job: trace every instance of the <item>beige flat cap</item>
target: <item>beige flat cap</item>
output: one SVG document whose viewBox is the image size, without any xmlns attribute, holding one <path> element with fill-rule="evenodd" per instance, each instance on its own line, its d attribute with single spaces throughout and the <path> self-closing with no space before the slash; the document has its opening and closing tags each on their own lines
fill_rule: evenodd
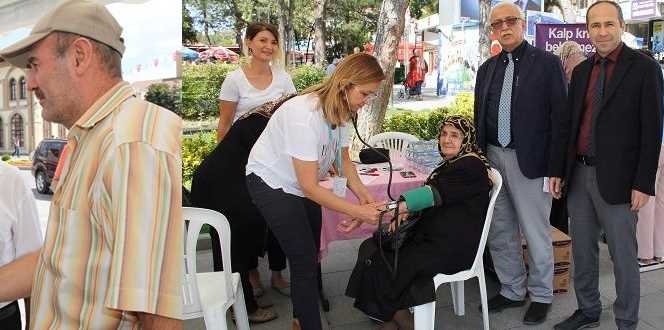
<svg viewBox="0 0 664 330">
<path fill-rule="evenodd" d="M 83 0 L 71 0 L 63 3 L 39 19 L 27 37 L 1 50 L 0 57 L 15 66 L 23 68 L 27 67 L 28 51 L 34 44 L 56 31 L 74 33 L 107 45 L 122 54 L 125 50 L 124 41 L 121 36 L 122 28 L 108 10 L 103 6 L 93 1 Z"/>
</svg>

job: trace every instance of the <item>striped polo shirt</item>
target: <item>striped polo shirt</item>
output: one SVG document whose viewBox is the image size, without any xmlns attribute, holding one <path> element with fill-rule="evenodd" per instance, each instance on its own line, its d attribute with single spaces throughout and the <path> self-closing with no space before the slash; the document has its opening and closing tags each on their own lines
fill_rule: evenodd
<svg viewBox="0 0 664 330">
<path fill-rule="evenodd" d="M 179 117 L 169 111 L 137 98 L 128 83 L 121 81 L 97 100 L 72 127 L 68 136 L 68 152 L 59 182 L 54 192 L 44 244 L 38 263 L 32 289 L 31 312 L 31 329 L 139 329 L 136 312 L 142 312 L 174 318 L 180 318 L 182 311 L 181 285 L 183 268 L 183 246 L 184 228 L 181 205 L 181 158 L 180 147 L 182 123 Z"/>
</svg>

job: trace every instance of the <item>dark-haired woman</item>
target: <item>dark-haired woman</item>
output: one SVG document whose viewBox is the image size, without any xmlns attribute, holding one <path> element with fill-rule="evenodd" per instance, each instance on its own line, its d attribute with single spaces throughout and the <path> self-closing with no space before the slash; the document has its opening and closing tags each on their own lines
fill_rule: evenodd
<svg viewBox="0 0 664 330">
<path fill-rule="evenodd" d="M 287 72 L 282 68 L 281 63 L 283 53 L 279 46 L 279 35 L 275 26 L 264 23 L 252 23 L 247 28 L 244 40 L 244 53 L 249 58 L 247 62 L 228 74 L 221 87 L 219 98 L 219 109 L 220 113 L 217 133 L 218 141 L 222 141 L 233 123 L 244 114 L 250 110 L 264 103 L 275 100 L 287 94 L 291 94 L 296 92 L 293 82 Z M 289 283 L 282 276 L 281 272 L 286 266 L 285 256 L 273 235 L 269 231 L 267 251 L 270 267 L 272 271 L 271 286 L 284 295 L 290 295 Z M 256 270 L 257 260 L 250 274 L 251 282 L 256 296 L 263 295 L 263 290 L 258 271 Z"/>
</svg>

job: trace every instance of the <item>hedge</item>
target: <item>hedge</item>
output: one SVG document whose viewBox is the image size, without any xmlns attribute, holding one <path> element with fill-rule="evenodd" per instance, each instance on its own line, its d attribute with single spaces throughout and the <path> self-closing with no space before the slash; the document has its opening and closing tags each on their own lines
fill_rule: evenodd
<svg viewBox="0 0 664 330">
<path fill-rule="evenodd" d="M 216 63 L 212 64 L 199 64 L 195 65 L 187 64 L 183 65 L 182 88 L 182 114 L 184 119 L 199 120 L 218 116 L 218 98 L 221 85 L 228 73 L 236 69 L 238 65 L 222 63 Z"/>
<path fill-rule="evenodd" d="M 300 92 L 311 86 L 312 86 L 321 82 L 325 79 L 326 75 L 324 70 L 319 66 L 318 65 L 306 65 L 301 65 L 291 70 L 290 74 L 294 84 L 298 92 Z"/>
<path fill-rule="evenodd" d="M 435 108 L 426 112 L 414 112 L 408 111 L 398 112 L 385 119 L 382 126 L 382 131 L 392 131 L 408 133 L 414 135 L 423 140 L 429 140 L 436 139 L 438 135 L 440 124 L 446 116 L 454 114 L 460 114 L 472 119 L 473 115 L 473 95 L 469 93 L 459 93 L 450 107 Z"/>
<path fill-rule="evenodd" d="M 197 133 L 190 136 L 185 136 L 182 141 L 182 156 L 183 166 L 182 170 L 183 174 L 183 183 L 185 187 L 189 188 L 195 171 L 202 161 L 216 146 L 216 131 L 214 132 L 209 132 Z"/>
<path fill-rule="evenodd" d="M 202 120 L 213 117 L 218 117 L 218 97 L 221 86 L 227 74 L 239 67 L 235 64 L 217 63 L 210 63 L 208 64 L 196 64 L 198 65 L 185 64 L 183 69 L 182 106 L 182 117 L 191 120 Z M 292 69 L 290 72 L 291 77 L 297 90 L 301 91 L 312 85 L 319 83 L 325 78 L 325 73 L 323 69 L 318 66 L 310 65 L 302 65 Z"/>
</svg>

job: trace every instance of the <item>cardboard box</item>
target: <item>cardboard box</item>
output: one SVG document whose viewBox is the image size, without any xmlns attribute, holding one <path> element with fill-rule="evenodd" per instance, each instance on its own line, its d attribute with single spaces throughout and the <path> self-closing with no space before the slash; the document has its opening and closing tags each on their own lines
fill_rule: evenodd
<svg viewBox="0 0 664 330">
<path fill-rule="evenodd" d="M 555 268 L 561 268 L 569 267 L 571 262 L 571 238 L 561 231 L 554 227 L 551 227 L 552 247 L 553 247 L 554 261 Z M 525 240 L 526 239 L 522 239 L 522 244 L 524 261 L 527 266 L 528 263 L 528 257 L 527 244 Z"/>
<path fill-rule="evenodd" d="M 569 292 L 570 285 L 570 281 L 571 273 L 569 268 L 558 268 L 554 270 L 553 288 L 554 294 L 560 294 Z"/>
<path fill-rule="evenodd" d="M 571 252 L 571 238 L 554 227 L 551 227 L 552 244 L 554 257 L 554 275 L 553 284 L 554 294 L 560 294 L 569 292 L 571 274 L 570 273 L 570 265 L 572 257 Z M 528 264 L 528 256 L 527 245 L 525 239 L 522 239 L 522 244 L 524 261 L 527 267 Z"/>
<path fill-rule="evenodd" d="M 552 242 L 554 254 L 554 262 L 556 265 L 563 264 L 568 268 L 572 260 L 571 259 L 571 238 L 561 231 L 554 227 L 551 227 Z"/>
</svg>

